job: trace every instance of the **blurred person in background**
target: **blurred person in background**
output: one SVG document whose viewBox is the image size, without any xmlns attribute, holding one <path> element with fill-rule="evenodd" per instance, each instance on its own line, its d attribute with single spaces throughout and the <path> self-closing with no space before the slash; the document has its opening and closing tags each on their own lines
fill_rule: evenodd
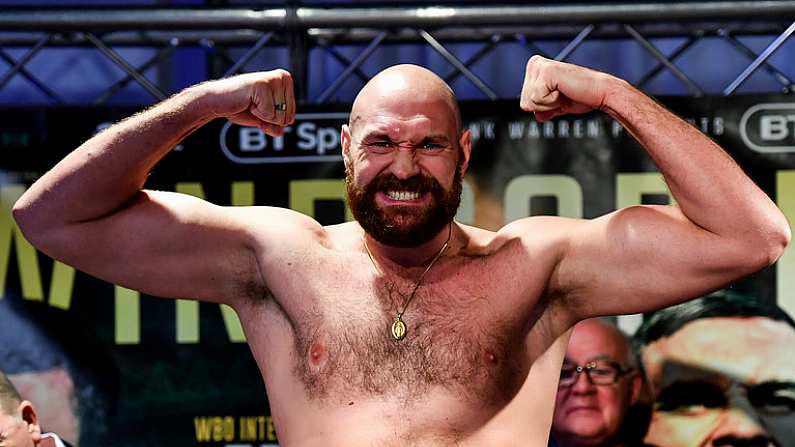
<svg viewBox="0 0 795 447">
<path fill-rule="evenodd" d="M 22 397 L 36 404 L 39 424 L 49 430 L 57 433 L 63 440 L 76 447 L 80 445 L 106 445 L 109 428 L 115 414 L 119 390 L 119 373 L 109 359 L 107 348 L 101 341 L 86 334 L 77 314 L 65 319 L 63 311 L 35 302 L 30 302 L 12 294 L 0 300 L 0 367 Z"/>
<path fill-rule="evenodd" d="M 646 442 L 659 447 L 721 446 L 744 447 L 793 446 L 795 441 L 795 325 L 790 315 L 774 304 L 766 303 L 728 291 L 724 291 L 656 312 L 644 322 L 635 335 L 634 342 L 653 400 L 653 409 Z"/>
<path fill-rule="evenodd" d="M 582 321 L 574 327 L 569 343 L 561 372 L 552 427 L 552 437 L 559 447 L 577 447 L 586 446 L 611 447 L 636 445 L 638 439 L 631 439 L 630 433 L 623 429 L 623 423 L 629 410 L 638 400 L 642 384 L 641 376 L 636 369 L 629 340 L 613 323 L 605 319 L 595 318 Z"/>
<path fill-rule="evenodd" d="M 43 433 L 37 412 L 32 402 L 23 399 L 15 387 L 4 373 L 0 371 L 0 446 L 7 447 L 68 447 L 69 445 L 62 441 L 59 436 L 53 433 Z"/>
</svg>

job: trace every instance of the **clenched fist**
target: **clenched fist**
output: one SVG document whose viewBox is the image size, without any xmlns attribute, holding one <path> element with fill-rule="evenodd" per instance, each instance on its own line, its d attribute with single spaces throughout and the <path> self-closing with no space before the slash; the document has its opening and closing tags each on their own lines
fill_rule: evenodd
<svg viewBox="0 0 795 447">
<path fill-rule="evenodd" d="M 585 113 L 595 109 L 605 110 L 608 92 L 612 84 L 620 80 L 610 75 L 571 64 L 551 60 L 538 56 L 533 56 L 527 63 L 526 72 L 521 94 L 520 106 L 523 110 L 535 113 L 537 120 L 543 122 L 558 116 L 570 113 Z"/>
<path fill-rule="evenodd" d="M 248 126 L 259 127 L 266 133 L 273 136 L 283 135 L 284 127 L 294 122 L 296 105 L 292 78 L 289 72 L 281 69 L 271 71 L 250 73 L 205 83 L 198 86 L 206 95 L 207 104 L 213 117 L 224 117 L 237 124 Z"/>
</svg>

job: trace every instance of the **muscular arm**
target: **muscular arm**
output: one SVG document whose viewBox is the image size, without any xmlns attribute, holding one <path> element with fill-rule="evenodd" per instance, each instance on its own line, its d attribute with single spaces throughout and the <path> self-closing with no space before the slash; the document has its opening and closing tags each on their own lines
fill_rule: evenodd
<svg viewBox="0 0 795 447">
<path fill-rule="evenodd" d="M 294 117 L 292 86 L 288 72 L 278 71 L 250 74 L 194 86 L 144 112 L 127 119 L 92 138 L 70 154 L 35 183 L 14 206 L 14 216 L 27 238 L 46 254 L 106 280 L 156 295 L 226 302 L 230 297 L 265 287 L 257 264 L 255 236 L 250 222 L 263 222 L 259 227 L 278 234 L 279 220 L 298 219 L 287 211 L 267 208 L 222 208 L 192 197 L 179 194 L 142 190 L 150 169 L 176 144 L 195 129 L 217 117 L 226 117 L 238 123 L 262 127 L 267 133 L 278 134 Z M 276 113 L 273 102 L 287 102 L 288 111 Z"/>
<path fill-rule="evenodd" d="M 640 206 L 623 209 L 591 221 L 563 220 L 554 228 L 560 251 L 559 261 L 550 280 L 550 293 L 562 295 L 576 320 L 596 315 L 642 312 L 666 306 L 705 293 L 775 262 L 790 240 L 790 230 L 785 218 L 772 201 L 747 177 L 736 163 L 714 142 L 621 79 L 571 65 L 536 59 L 529 62 L 522 106 L 544 120 L 566 113 L 581 113 L 595 108 L 603 110 L 619 121 L 641 144 L 657 164 L 677 202 L 678 206 Z"/>
</svg>

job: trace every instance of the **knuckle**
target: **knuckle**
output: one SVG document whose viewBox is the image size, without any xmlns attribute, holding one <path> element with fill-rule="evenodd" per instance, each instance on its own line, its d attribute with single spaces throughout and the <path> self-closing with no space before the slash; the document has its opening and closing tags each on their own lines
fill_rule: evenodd
<svg viewBox="0 0 795 447">
<path fill-rule="evenodd" d="M 528 61 L 528 67 L 530 67 L 534 65 L 538 65 L 542 63 L 547 60 L 547 59 L 540 55 L 536 54 L 533 54 Z"/>
<path fill-rule="evenodd" d="M 275 72 L 280 79 L 285 80 L 289 79 L 291 78 L 291 74 L 286 70 L 282 69 L 276 69 Z"/>
</svg>

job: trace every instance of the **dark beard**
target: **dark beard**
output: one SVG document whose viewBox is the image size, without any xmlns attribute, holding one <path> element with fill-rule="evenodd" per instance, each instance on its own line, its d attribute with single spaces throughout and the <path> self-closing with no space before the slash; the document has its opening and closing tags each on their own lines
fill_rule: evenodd
<svg viewBox="0 0 795 447">
<path fill-rule="evenodd" d="M 432 177 L 419 174 L 402 181 L 392 174 L 376 177 L 363 187 L 354 184 L 352 170 L 346 170 L 346 187 L 349 206 L 355 218 L 366 232 L 380 243 L 396 247 L 415 247 L 429 241 L 450 223 L 454 217 L 460 204 L 462 187 L 462 174 L 457 167 L 451 188 L 448 192 Z M 390 189 L 424 193 L 429 192 L 432 199 L 430 205 L 423 209 L 405 206 L 392 206 L 387 210 L 379 209 L 375 203 L 375 195 L 378 191 L 385 193 Z"/>
</svg>

